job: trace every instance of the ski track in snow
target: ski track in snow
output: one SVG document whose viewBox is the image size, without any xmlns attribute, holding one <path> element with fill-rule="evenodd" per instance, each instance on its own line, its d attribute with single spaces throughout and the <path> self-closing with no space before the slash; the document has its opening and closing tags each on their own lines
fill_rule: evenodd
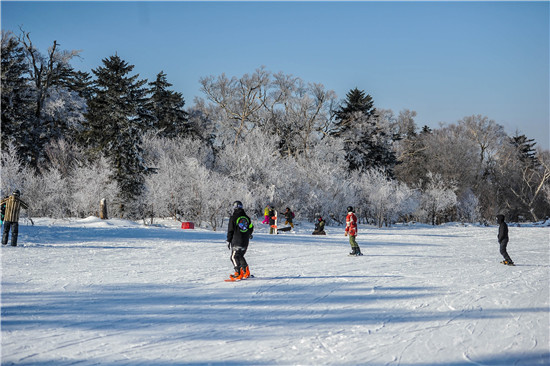
<svg viewBox="0 0 550 366">
<path fill-rule="evenodd" d="M 258 223 L 246 257 L 256 278 L 234 283 L 222 281 L 232 272 L 224 232 L 179 229 L 176 222 L 161 221 L 162 225 L 146 227 L 134 222 L 90 218 L 79 220 L 36 219 L 36 226 L 20 225 L 20 247 L 2 247 L 1 331 L 1 365 L 407 365 L 550 365 L 549 314 L 550 227 L 510 227 L 509 251 L 517 267 L 501 266 L 495 227 L 448 225 L 440 227 L 416 226 L 379 229 L 360 225 L 358 241 L 365 256 L 348 257 L 349 245 L 341 227 L 328 227 L 328 236 L 311 236 L 312 225 L 300 222 L 295 232 L 269 236 L 267 226 Z"/>
</svg>

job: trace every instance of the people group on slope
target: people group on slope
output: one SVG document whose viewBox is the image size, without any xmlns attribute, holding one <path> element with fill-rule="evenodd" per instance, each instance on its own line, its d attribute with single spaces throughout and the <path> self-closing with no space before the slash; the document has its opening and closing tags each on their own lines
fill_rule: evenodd
<svg viewBox="0 0 550 366">
<path fill-rule="evenodd" d="M 233 280 L 239 280 L 251 276 L 248 264 L 244 256 L 248 248 L 249 241 L 253 236 L 254 226 L 251 219 L 244 210 L 242 202 L 236 200 L 233 205 L 233 213 L 229 221 L 227 235 L 227 244 L 231 252 L 231 259 L 235 272 L 229 277 Z M 10 230 L 11 232 L 11 246 L 17 246 L 20 211 L 21 207 L 28 210 L 29 205 L 20 199 L 20 190 L 14 190 L 13 194 L 5 197 L 0 201 L 1 219 L 3 227 L 2 244 L 7 246 Z M 349 237 L 349 242 L 352 250 L 348 255 L 357 256 L 363 256 L 356 240 L 357 234 L 357 218 L 353 206 L 348 206 L 346 219 L 345 236 Z M 499 229 L 497 237 L 500 249 L 500 253 L 504 259 L 501 263 L 513 266 L 513 262 L 507 251 L 507 247 L 509 240 L 508 229 L 504 215 L 500 214 L 496 216 Z M 269 205 L 266 208 L 263 223 L 270 223 L 270 234 L 276 226 L 274 208 Z M 326 235 L 324 230 L 325 220 L 318 214 L 313 235 Z M 294 213 L 287 207 L 285 213 L 286 224 L 293 228 Z"/>
<path fill-rule="evenodd" d="M 254 228 L 249 216 L 247 216 L 240 201 L 235 201 L 233 205 L 234 211 L 229 221 L 227 237 L 227 244 L 229 249 L 231 249 L 231 259 L 236 273 L 230 275 L 229 281 L 235 281 L 251 277 L 249 266 L 244 257 L 248 247 Z M 348 205 L 346 218 L 345 235 L 348 237 L 351 248 L 350 256 L 361 256 L 363 255 L 356 240 L 358 227 L 358 221 L 353 207 Z M 498 240 L 500 248 L 500 252 L 504 259 L 501 263 L 508 265 L 515 265 L 507 252 L 507 245 L 509 240 L 508 233 L 508 227 L 504 220 L 504 215 L 497 215 L 497 221 L 499 225 Z M 273 207 L 267 205 L 264 212 L 264 220 L 261 222 L 265 224 L 270 223 L 270 234 L 274 233 L 272 228 L 276 227 L 276 215 Z M 326 235 L 324 230 L 325 222 L 322 217 L 318 215 L 313 235 Z M 295 216 L 287 206 L 285 213 L 286 224 L 290 224 L 293 229 L 294 226 L 292 220 Z"/>
</svg>

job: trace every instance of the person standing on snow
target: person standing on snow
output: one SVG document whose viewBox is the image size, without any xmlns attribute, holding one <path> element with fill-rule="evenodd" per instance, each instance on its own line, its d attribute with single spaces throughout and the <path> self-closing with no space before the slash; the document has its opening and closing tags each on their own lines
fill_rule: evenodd
<svg viewBox="0 0 550 366">
<path fill-rule="evenodd" d="M 17 246 L 18 232 L 18 224 L 20 212 L 21 207 L 28 209 L 28 205 L 20 199 L 20 190 L 15 190 L 11 196 L 5 198 L 0 201 L 0 206 L 5 205 L 4 228 L 3 227 L 2 244 L 7 245 L 10 229 L 12 233 L 11 242 L 11 246 Z"/>
<path fill-rule="evenodd" d="M 353 251 L 349 255 L 361 256 L 362 254 L 358 245 L 356 241 L 357 231 L 357 218 L 355 214 L 352 206 L 348 206 L 347 209 L 348 213 L 346 219 L 345 236 L 349 236 L 349 242 Z"/>
<path fill-rule="evenodd" d="M 499 214 L 495 217 L 497 217 L 497 222 L 499 225 L 499 231 L 497 236 L 500 247 L 500 253 L 504 259 L 501 263 L 508 265 L 514 266 L 514 264 L 507 252 L 507 245 L 509 240 L 508 231 L 508 227 L 504 220 L 504 215 Z"/>
<path fill-rule="evenodd" d="M 289 207 L 286 207 L 286 210 L 284 214 L 285 216 L 285 224 L 287 225 L 289 224 L 293 230 L 294 227 L 293 220 L 293 219 L 295 215 L 294 214 Z"/>
<path fill-rule="evenodd" d="M 249 241 L 251 239 L 254 228 L 253 224 L 250 218 L 244 211 L 242 202 L 236 200 L 233 204 L 234 212 L 229 220 L 227 236 L 227 244 L 229 249 L 231 249 L 231 260 L 234 267 L 235 273 L 230 276 L 229 280 L 235 281 L 250 277 L 250 272 L 249 267 L 244 257 L 248 247 Z"/>
<path fill-rule="evenodd" d="M 267 205 L 264 210 L 264 221 L 263 219 L 262 224 L 269 224 L 270 218 L 270 214 L 269 214 L 271 209 L 270 205 Z"/>
</svg>

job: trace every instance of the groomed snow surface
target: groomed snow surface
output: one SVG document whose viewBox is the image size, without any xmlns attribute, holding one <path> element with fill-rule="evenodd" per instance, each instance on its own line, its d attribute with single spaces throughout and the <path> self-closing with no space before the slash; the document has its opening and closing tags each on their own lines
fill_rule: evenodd
<svg viewBox="0 0 550 366">
<path fill-rule="evenodd" d="M 360 225 L 357 240 L 365 256 L 349 257 L 349 244 L 342 227 L 328 227 L 324 237 L 310 235 L 313 225 L 301 222 L 294 232 L 269 235 L 267 226 L 258 223 L 246 257 L 256 278 L 235 283 L 223 282 L 232 271 L 224 231 L 182 230 L 177 222 L 167 220 L 149 228 L 133 221 L 88 219 L 78 220 L 35 219 L 35 226 L 21 222 L 18 247 L 1 247 L 2 278 L 1 299 L 2 365 L 406 365 L 550 365 L 549 324 L 549 227 L 510 227 L 509 253 L 518 266 L 502 266 L 496 238 L 498 227 L 450 225 L 435 227 L 419 225 L 379 229 Z"/>
</svg>

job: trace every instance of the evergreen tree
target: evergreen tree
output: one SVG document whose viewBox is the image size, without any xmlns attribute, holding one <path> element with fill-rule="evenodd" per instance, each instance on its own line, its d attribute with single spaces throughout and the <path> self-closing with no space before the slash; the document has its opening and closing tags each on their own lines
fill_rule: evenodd
<svg viewBox="0 0 550 366">
<path fill-rule="evenodd" d="M 146 91 L 143 87 L 147 80 L 138 80 L 139 75 L 128 75 L 135 68 L 116 55 L 103 60 L 103 65 L 92 71 L 96 78 L 94 85 L 94 94 L 89 102 L 87 117 L 87 124 L 84 134 L 84 139 L 96 152 L 101 153 L 111 161 L 114 180 L 118 183 L 121 194 L 120 199 L 121 214 L 135 214 L 135 212 L 125 212 L 126 207 L 133 203 L 141 194 L 144 181 L 144 176 L 148 170 L 142 158 L 142 133 L 145 126 L 144 108 Z"/>
<path fill-rule="evenodd" d="M 333 136 L 337 137 L 349 130 L 354 128 L 354 117 L 358 113 L 368 119 L 374 115 L 376 111 L 374 107 L 374 101 L 370 95 L 365 95 L 365 92 L 356 88 L 347 92 L 345 105 L 339 107 L 335 112 L 335 125 L 331 133 Z"/>
<path fill-rule="evenodd" d="M 72 70 L 63 77 L 62 81 L 62 85 L 72 91 L 77 93 L 79 97 L 83 98 L 87 101 L 91 98 L 93 91 L 92 87 L 93 83 L 91 79 L 91 75 L 87 72 L 77 71 Z"/>
<path fill-rule="evenodd" d="M 33 91 L 29 83 L 29 72 L 25 57 L 25 51 L 18 39 L 12 33 L 2 31 L 1 46 L 1 112 L 2 130 L 1 149 L 5 153 L 9 141 L 13 141 L 15 148 L 20 159 L 28 163 L 32 161 L 37 152 L 34 141 L 38 139 L 34 126 L 35 118 L 33 107 Z"/>
<path fill-rule="evenodd" d="M 377 113 L 371 96 L 356 88 L 347 93 L 347 98 L 343 105 L 338 108 L 335 112 L 335 125 L 330 135 L 343 138 L 345 143 L 346 157 L 350 170 L 356 170 L 365 171 L 372 168 L 380 168 L 386 170 L 389 176 L 393 176 L 393 169 L 397 161 L 395 154 L 392 150 L 391 146 L 393 135 L 389 132 L 389 128 L 385 128 L 382 124 L 382 120 Z"/>
<path fill-rule="evenodd" d="M 530 167 L 536 167 L 540 164 L 537 158 L 537 153 L 534 147 L 537 143 L 533 139 L 529 139 L 524 135 L 520 135 L 516 134 L 516 135 L 510 138 L 510 142 L 516 149 L 519 155 L 519 159 L 525 164 Z"/>
<path fill-rule="evenodd" d="M 161 136 L 170 138 L 183 137 L 187 136 L 190 132 L 190 126 L 188 122 L 188 115 L 184 108 L 185 102 L 181 93 L 167 89 L 173 85 L 168 82 L 165 73 L 161 71 L 157 76 L 155 81 L 149 83 L 151 96 L 147 103 L 146 108 L 151 114 L 153 121 L 153 129 L 158 131 Z"/>
</svg>

